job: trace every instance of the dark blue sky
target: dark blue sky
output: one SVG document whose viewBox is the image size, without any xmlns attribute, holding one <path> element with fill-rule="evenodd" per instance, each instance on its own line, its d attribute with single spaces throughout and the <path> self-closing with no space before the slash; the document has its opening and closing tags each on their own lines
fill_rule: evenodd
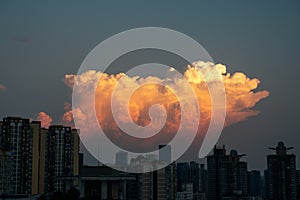
<svg viewBox="0 0 300 200">
<path fill-rule="evenodd" d="M 128 2 L 68 1 L 54 3 L 50 1 L 45 2 L 35 1 L 0 1 L 0 84 L 7 86 L 7 91 L 0 91 L 0 117 L 11 115 L 18 115 L 26 117 L 32 117 L 41 111 L 45 111 L 58 121 L 63 112 L 64 101 L 70 101 L 70 92 L 63 82 L 64 75 L 68 73 L 76 73 L 82 61 L 90 50 L 107 37 L 125 30 L 138 27 L 151 26 L 170 28 L 186 34 L 198 41 L 210 54 L 216 62 L 225 64 L 230 73 L 240 71 L 249 76 L 261 80 L 260 89 L 267 89 L 271 95 L 254 108 L 261 111 L 260 115 L 229 127 L 224 130 L 218 144 L 225 144 L 230 148 L 235 148 L 241 153 L 247 153 L 245 160 L 249 160 L 249 168 L 265 168 L 266 162 L 267 147 L 276 145 L 277 141 L 282 140 L 289 146 L 295 146 L 294 152 L 300 157 L 300 137 L 298 128 L 299 120 L 299 96 L 300 87 L 299 80 L 300 68 L 298 59 L 300 50 L 300 1 L 222 1 L 218 2 L 204 1 L 173 2 L 175 1 L 151 2 L 132 1 Z"/>
</svg>

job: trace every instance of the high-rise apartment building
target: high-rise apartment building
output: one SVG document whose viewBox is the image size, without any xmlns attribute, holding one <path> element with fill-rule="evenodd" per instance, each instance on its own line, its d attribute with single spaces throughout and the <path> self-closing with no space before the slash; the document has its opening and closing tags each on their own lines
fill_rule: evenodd
<svg viewBox="0 0 300 200">
<path fill-rule="evenodd" d="M 177 163 L 177 190 L 178 192 L 182 192 L 187 188 L 186 185 L 192 185 L 193 187 L 193 193 L 203 193 L 204 191 L 204 177 L 204 165 L 200 165 L 199 163 L 192 161 L 193 162 L 189 162 Z M 200 170 L 200 166 L 202 167 L 202 171 Z"/>
<path fill-rule="evenodd" d="M 262 185 L 261 176 L 260 171 L 256 170 L 251 170 L 253 171 L 248 172 L 248 192 L 249 196 L 261 196 L 262 190 L 261 191 Z"/>
<path fill-rule="evenodd" d="M 6 117 L 0 124 L 0 141 L 1 147 L 0 153 L 1 173 L 0 188 L 2 194 L 15 195 L 22 195 L 39 194 L 39 148 L 40 126 L 40 122 L 32 121 L 18 117 Z"/>
<path fill-rule="evenodd" d="M 183 192 L 185 187 L 184 186 L 191 183 L 190 168 L 189 163 L 187 162 L 183 162 L 181 163 L 177 163 L 177 191 L 179 192 Z"/>
<path fill-rule="evenodd" d="M 68 188 L 67 177 L 78 176 L 79 172 L 79 139 L 78 130 L 69 127 L 58 125 L 54 125 L 49 127 L 48 131 L 45 136 L 45 165 L 45 181 L 44 185 L 46 189 L 45 192 L 60 191 L 65 192 Z M 77 184 L 73 183 L 71 184 Z"/>
<path fill-rule="evenodd" d="M 47 129 L 41 128 L 41 123 L 18 117 L 6 117 L 0 124 L 0 195 L 26 195 L 43 194 L 52 191 L 66 191 L 67 181 L 64 177 L 77 176 L 79 171 L 78 150 L 79 152 L 79 138 L 77 130 L 62 126 L 51 126 Z M 77 184 L 75 182 L 71 184 Z"/>
<path fill-rule="evenodd" d="M 191 162 L 190 163 L 190 176 L 191 182 L 193 185 L 193 193 L 199 193 L 200 191 L 200 167 L 199 163 L 193 161 Z"/>
<path fill-rule="evenodd" d="M 229 197 L 236 194 L 241 195 L 246 195 L 248 187 L 247 186 L 247 163 L 239 160 L 244 155 L 238 155 L 236 151 L 232 150 L 228 156 L 226 153 L 225 145 L 223 148 L 219 148 L 215 147 L 213 154 L 207 157 L 207 168 L 208 190 L 208 200 L 221 200 L 225 197 Z"/>
<path fill-rule="evenodd" d="M 171 164 L 163 168 L 152 172 L 144 173 L 140 175 L 139 187 L 141 192 L 140 193 L 141 195 L 139 199 L 156 200 L 174 200 L 176 196 L 176 166 L 175 164 Z"/>
<path fill-rule="evenodd" d="M 278 142 L 278 146 L 275 148 L 269 148 L 276 151 L 276 154 L 268 155 L 267 158 L 267 169 L 265 172 L 266 196 L 268 200 L 297 200 L 296 171 L 296 156 L 293 154 L 287 154 L 288 149 L 289 150 L 293 148 L 286 148 L 283 142 Z"/>
</svg>

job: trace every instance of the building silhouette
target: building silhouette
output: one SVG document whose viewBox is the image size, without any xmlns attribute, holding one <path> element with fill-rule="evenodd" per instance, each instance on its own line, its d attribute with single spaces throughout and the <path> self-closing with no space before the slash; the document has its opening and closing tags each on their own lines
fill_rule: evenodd
<svg viewBox="0 0 300 200">
<path fill-rule="evenodd" d="M 204 164 L 200 164 L 196 162 L 192 161 L 193 162 L 187 162 L 177 163 L 177 195 L 179 195 L 181 199 L 188 198 L 189 200 L 191 191 L 192 191 L 192 199 L 198 199 L 201 197 L 205 196 L 206 188 L 206 178 L 207 180 Z"/>
<path fill-rule="evenodd" d="M 262 189 L 261 189 L 263 186 L 261 178 L 261 175 L 259 170 L 253 170 L 248 172 L 248 192 L 249 196 L 254 196 L 252 197 L 261 196 L 262 192 Z"/>
<path fill-rule="evenodd" d="M 200 164 L 196 162 L 192 161 L 191 163 L 190 161 L 190 176 L 191 182 L 193 185 L 193 193 L 199 193 L 200 191 Z"/>
<path fill-rule="evenodd" d="M 294 154 L 288 154 L 287 151 L 291 149 L 286 147 L 283 142 L 278 142 L 278 146 L 275 148 L 268 148 L 276 151 L 276 154 L 268 155 L 267 158 L 267 169 L 265 172 L 266 195 L 267 199 L 271 200 L 297 200 L 296 172 L 296 158 Z"/>
<path fill-rule="evenodd" d="M 183 162 L 185 163 L 177 163 L 177 191 L 179 192 L 183 192 L 186 187 L 184 185 L 191 184 L 190 171 L 190 167 L 188 162 Z"/>
<path fill-rule="evenodd" d="M 179 200 L 193 200 L 194 198 L 193 184 L 192 183 L 188 183 L 183 185 L 181 190 L 183 191 L 177 192 L 176 199 Z"/>
<path fill-rule="evenodd" d="M 41 122 L 33 121 L 29 119 L 18 117 L 5 117 L 0 124 L 0 194 L 5 196 L 28 195 L 42 194 L 48 192 L 59 191 L 66 192 L 68 185 L 77 185 L 76 181 L 69 183 L 63 178 L 67 176 L 74 176 L 78 175 L 79 169 L 78 165 L 79 161 L 78 153 L 79 149 L 79 138 L 77 130 L 62 126 L 51 126 L 47 129 L 41 128 Z"/>
<path fill-rule="evenodd" d="M 206 171 L 205 166 L 204 164 L 200 164 L 199 179 L 199 193 L 206 194 L 207 194 L 207 169 Z"/>
<path fill-rule="evenodd" d="M 0 193 L 4 195 L 19 195 L 23 194 L 27 195 L 39 193 L 39 179 L 38 175 L 39 161 L 39 140 L 40 122 L 32 121 L 31 123 L 29 119 L 25 119 L 18 117 L 5 117 L 0 124 L 0 135 L 1 151 L 0 155 L 1 163 Z"/>
<path fill-rule="evenodd" d="M 159 161 L 162 162 L 167 163 L 165 164 L 170 164 L 171 162 L 171 146 L 169 145 L 159 145 Z"/>
<path fill-rule="evenodd" d="M 297 170 L 297 199 L 300 199 L 300 170 Z"/>
<path fill-rule="evenodd" d="M 224 186 L 225 186 L 224 182 L 226 182 L 227 178 L 227 174 L 226 165 L 227 159 L 225 146 L 222 147 L 224 148 L 217 148 L 216 145 L 213 151 L 213 155 L 207 157 L 207 170 L 208 192 L 207 197 L 208 195 L 208 200 L 218 200 L 222 199 L 222 195 L 225 194 L 225 190 Z"/>
<path fill-rule="evenodd" d="M 116 165 L 119 166 L 126 167 L 128 164 L 128 153 L 123 151 L 120 151 L 116 153 Z"/>
<path fill-rule="evenodd" d="M 172 163 L 172 164 L 158 170 L 151 172 L 140 174 L 139 185 L 139 190 L 141 191 L 141 195 L 139 199 L 156 200 L 174 200 L 176 197 L 177 186 L 176 181 L 176 165 Z"/>
<path fill-rule="evenodd" d="M 236 196 L 247 196 L 248 192 L 247 175 L 247 163 L 239 160 L 243 155 L 238 155 L 236 150 L 232 150 L 228 156 L 226 153 L 225 145 L 221 148 L 217 148 L 216 145 L 213 151 L 213 155 L 207 156 L 207 169 L 208 191 L 208 195 L 207 193 L 208 200 L 221 200 L 225 198 L 229 199 Z"/>
<path fill-rule="evenodd" d="M 43 135 L 45 138 L 45 170 L 44 168 L 45 173 L 44 177 L 45 191 L 43 192 L 47 192 L 60 191 L 65 192 L 69 189 L 69 185 L 73 185 L 67 182 L 65 177 L 74 176 L 78 176 L 79 172 L 79 139 L 78 130 L 68 127 L 60 125 L 54 125 L 50 126 L 48 130 L 44 130 L 45 135 Z"/>
</svg>

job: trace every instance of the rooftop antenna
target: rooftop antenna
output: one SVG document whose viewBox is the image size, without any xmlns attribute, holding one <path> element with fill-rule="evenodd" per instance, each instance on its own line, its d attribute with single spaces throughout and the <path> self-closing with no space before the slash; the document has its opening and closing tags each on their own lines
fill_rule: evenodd
<svg viewBox="0 0 300 200">
<path fill-rule="evenodd" d="M 294 149 L 294 147 L 286 147 L 284 143 L 282 142 L 278 142 L 278 143 L 277 147 L 271 147 L 267 148 L 269 149 L 277 152 L 275 153 L 278 155 L 285 155 L 287 151 L 288 152 L 290 150 Z"/>
</svg>

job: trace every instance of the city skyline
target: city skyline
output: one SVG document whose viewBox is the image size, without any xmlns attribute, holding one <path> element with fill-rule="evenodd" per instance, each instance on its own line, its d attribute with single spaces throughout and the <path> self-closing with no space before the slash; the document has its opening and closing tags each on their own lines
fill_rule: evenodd
<svg viewBox="0 0 300 200">
<path fill-rule="evenodd" d="M 65 86 L 63 79 L 66 74 L 75 74 L 87 53 L 100 42 L 112 35 L 131 28 L 147 26 L 165 27 L 180 31 L 199 41 L 210 54 L 216 63 L 221 63 L 227 66 L 229 72 L 242 72 L 251 78 L 258 78 L 261 82 L 258 90 L 266 90 L 270 92 L 270 96 L 265 100 L 257 104 L 254 109 L 260 111 L 259 115 L 225 128 L 219 140 L 218 145 L 225 144 L 230 148 L 238 149 L 242 152 L 247 152 L 247 157 L 251 162 L 252 168 L 262 168 L 265 164 L 265 159 L 257 159 L 257 155 L 261 152 L 268 153 L 267 145 L 274 144 L 279 140 L 285 141 L 296 148 L 299 137 L 297 133 L 299 106 L 297 101 L 299 88 L 298 79 L 299 71 L 297 62 L 299 49 L 299 3 L 294 1 L 282 2 L 277 1 L 272 3 L 256 1 L 249 3 L 236 2 L 215 4 L 210 2 L 200 3 L 170 3 L 164 2 L 143 4 L 137 1 L 131 5 L 121 2 L 119 7 L 107 2 L 103 4 L 99 2 L 93 5 L 76 2 L 72 3 L 72 9 L 69 9 L 69 3 L 65 2 L 58 5 L 51 3 L 50 4 L 1 1 L 0 23 L 3 30 L 0 34 L 1 47 L 0 100 L 0 118 L 11 115 L 17 115 L 35 119 L 38 113 L 42 111 L 48 113 L 53 119 L 53 123 L 59 123 L 61 117 L 70 105 L 64 103 L 71 101 L 69 88 Z M 131 66 L 126 65 L 121 69 L 115 69 L 109 73 L 116 74 Z M 152 10 L 158 10 L 157 15 L 153 16 Z M 297 147 L 294 151 L 299 155 L 300 151 Z M 113 14 L 108 10 L 114 10 Z"/>
<path fill-rule="evenodd" d="M 159 151 L 159 154 L 155 154 L 147 153 L 143 156 L 150 161 L 155 161 L 165 162 L 170 164 L 172 151 L 171 150 L 172 146 L 164 144 L 161 144 L 157 146 L 158 149 L 162 148 L 166 146 L 169 148 L 162 150 L 164 151 Z M 207 164 L 206 161 L 207 157 L 213 155 L 215 148 L 219 148 L 223 149 L 225 154 L 227 153 L 231 153 L 231 151 L 237 151 L 242 153 L 243 160 L 250 164 L 250 163 L 247 159 L 247 152 L 242 152 L 238 149 L 234 148 L 229 148 L 225 143 L 221 145 L 215 145 L 214 149 L 212 149 L 210 153 L 203 159 L 199 160 L 192 160 L 189 162 L 196 162 L 200 164 Z M 129 159 L 126 151 L 118 151 L 114 157 L 115 161 L 114 163 L 101 163 L 101 164 L 110 166 L 113 164 L 120 164 L 120 166 L 125 166 L 130 164 L 130 159 Z M 50 130 L 50 127 L 46 128 L 41 127 L 41 121 L 33 120 L 29 118 L 25 118 L 18 116 L 7 116 L 2 119 L 10 119 L 25 120 L 29 124 L 34 127 L 34 123 L 42 130 L 42 134 L 44 134 L 46 130 Z M 275 146 L 281 144 L 279 143 L 286 144 L 281 141 L 277 141 L 275 144 L 271 144 L 265 147 L 269 149 L 269 153 L 264 155 L 260 155 L 265 161 L 265 166 L 262 168 L 248 168 L 251 170 L 258 170 L 262 173 L 267 167 L 267 155 L 272 155 L 272 152 L 277 151 L 275 147 L 270 146 Z M 92 157 L 89 152 L 85 149 L 84 145 L 80 141 L 79 137 L 79 144 L 78 148 L 81 149 L 79 153 L 83 153 L 85 157 Z M 95 166 L 99 165 L 99 161 L 95 158 L 91 158 L 83 164 L 90 166 Z M 52 124 L 51 129 L 56 128 L 60 129 L 65 128 L 72 130 L 76 130 L 69 126 L 65 126 L 61 124 Z M 290 153 L 296 157 L 298 155 L 293 153 L 296 147 L 288 147 L 286 151 Z M 179 161 L 175 163 L 184 163 L 188 161 L 183 161 L 179 160 Z M 300 170 L 300 166 L 296 165 L 298 170 Z M 4 123 L 0 120 L 0 126 Z M 161 159 L 159 158 L 161 154 Z M 44 135 L 42 137 L 46 137 Z"/>
<path fill-rule="evenodd" d="M 163 144 L 158 146 L 159 156 L 150 154 L 128 161 L 127 152 L 121 151 L 116 153 L 115 165 L 119 166 L 121 171 L 113 169 L 111 164 L 99 164 L 92 166 L 84 163 L 84 154 L 80 153 L 80 140 L 78 135 L 80 131 L 67 126 L 59 125 L 52 125 L 47 129 L 41 127 L 41 122 L 19 117 L 5 117 L 0 123 L 0 189 L 1 195 L 8 197 L 20 197 L 24 198 L 32 196 L 41 197 L 55 194 L 55 192 L 61 192 L 70 195 L 70 191 L 76 190 L 81 198 L 92 198 L 98 196 L 104 199 L 109 198 L 118 199 L 120 195 L 127 199 L 188 199 L 211 200 L 234 199 L 238 197 L 246 200 L 250 198 L 255 200 L 265 198 L 269 200 L 282 199 L 296 200 L 300 195 L 300 171 L 296 166 L 296 155 L 290 152 L 294 147 L 286 147 L 283 142 L 278 142 L 276 147 L 268 147 L 274 152 L 264 156 L 267 158 L 267 166 L 263 172 L 248 168 L 249 163 L 244 158 L 247 154 L 241 154 L 235 149 L 228 151 L 224 145 L 220 147 L 215 146 L 212 153 L 205 158 L 206 163 L 202 164 L 194 161 L 182 162 L 178 161 L 171 163 L 171 146 Z M 146 169 L 147 173 L 131 173 L 129 168 L 137 169 L 142 167 Z M 169 164 L 161 168 L 157 168 L 160 164 Z M 149 172 L 146 168 L 154 168 Z"/>
</svg>

